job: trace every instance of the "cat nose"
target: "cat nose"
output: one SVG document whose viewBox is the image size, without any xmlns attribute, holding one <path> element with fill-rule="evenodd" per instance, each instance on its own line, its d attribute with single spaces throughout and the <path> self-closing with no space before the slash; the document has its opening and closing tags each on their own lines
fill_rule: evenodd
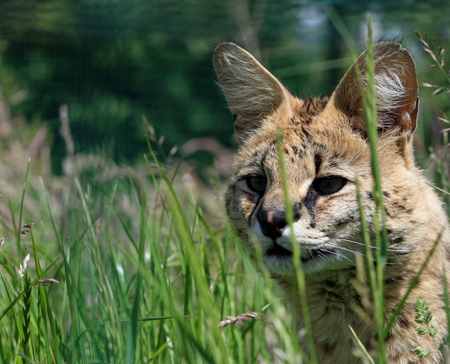
<svg viewBox="0 0 450 364">
<path fill-rule="evenodd" d="M 264 235 L 275 240 L 282 235 L 282 230 L 287 224 L 285 212 L 284 210 L 271 209 L 269 210 L 261 210 L 259 214 L 258 219 L 261 225 L 262 231 Z"/>
</svg>

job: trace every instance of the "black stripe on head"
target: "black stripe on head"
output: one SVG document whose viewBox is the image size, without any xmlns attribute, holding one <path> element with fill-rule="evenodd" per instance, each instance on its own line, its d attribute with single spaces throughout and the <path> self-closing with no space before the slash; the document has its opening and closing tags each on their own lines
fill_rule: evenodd
<svg viewBox="0 0 450 364">
<path fill-rule="evenodd" d="M 248 226 L 251 226 L 251 222 L 253 217 L 255 214 L 255 213 L 258 215 L 263 205 L 263 201 L 264 199 L 262 196 L 255 205 L 247 221 Z"/>
<path fill-rule="evenodd" d="M 299 220 L 301 215 L 300 210 L 301 212 L 301 207 L 302 207 L 301 203 L 297 202 L 296 201 L 293 205 L 294 221 L 295 222 Z"/>
<path fill-rule="evenodd" d="M 322 158 L 319 154 L 315 154 L 315 159 L 314 157 L 315 165 L 315 169 L 316 175 L 318 175 L 320 168 L 322 164 Z"/>
<path fill-rule="evenodd" d="M 313 229 L 315 226 L 315 216 L 314 209 L 318 198 L 318 194 L 311 186 L 305 199 L 304 200 L 304 205 L 306 208 L 311 217 L 311 223 L 310 225 Z"/>
</svg>

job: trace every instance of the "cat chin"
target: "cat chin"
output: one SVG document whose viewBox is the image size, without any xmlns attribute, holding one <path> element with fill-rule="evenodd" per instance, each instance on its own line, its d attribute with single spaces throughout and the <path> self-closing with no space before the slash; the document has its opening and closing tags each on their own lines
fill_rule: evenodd
<svg viewBox="0 0 450 364">
<path fill-rule="evenodd" d="M 312 258 L 305 261 L 302 259 L 301 267 L 304 273 L 308 275 L 313 275 L 317 273 L 321 273 L 327 271 L 338 271 L 349 268 L 349 261 L 333 254 L 329 254 Z M 280 256 L 272 255 L 264 255 L 263 261 L 271 273 L 279 277 L 293 277 L 295 274 L 295 268 L 291 255 L 284 255 Z"/>
<path fill-rule="evenodd" d="M 296 240 L 300 248 L 302 270 L 306 274 L 313 275 L 316 273 L 322 273 L 326 271 L 336 271 L 349 268 L 349 266 L 354 266 L 353 259 L 353 254 L 337 250 L 337 247 L 330 244 L 330 240 L 323 232 L 317 232 L 303 231 L 300 229 L 296 231 Z M 263 234 L 258 223 L 253 229 L 249 227 L 248 234 L 248 241 L 253 245 L 258 245 L 263 256 L 263 261 L 274 276 L 291 277 L 295 275 L 295 269 L 292 258 L 293 254 L 290 236 L 290 229 L 286 228 L 282 236 L 275 241 Z"/>
</svg>

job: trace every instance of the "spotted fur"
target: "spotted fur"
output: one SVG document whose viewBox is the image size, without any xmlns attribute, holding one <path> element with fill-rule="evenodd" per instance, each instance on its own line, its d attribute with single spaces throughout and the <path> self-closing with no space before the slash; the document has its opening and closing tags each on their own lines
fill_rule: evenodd
<svg viewBox="0 0 450 364">
<path fill-rule="evenodd" d="M 240 145 L 226 196 L 226 207 L 229 218 L 240 240 L 252 250 L 251 237 L 256 237 L 266 265 L 288 294 L 297 295 L 293 280 L 293 268 L 290 238 L 293 233 L 301 252 L 302 265 L 307 279 L 307 298 L 319 363 L 360 363 L 352 354 L 353 345 L 348 325 L 352 327 L 369 352 L 374 353 L 377 332 L 375 327 L 361 318 L 357 313 L 362 307 L 361 298 L 352 285 L 355 274 L 355 256 L 363 254 L 356 186 L 357 179 L 361 186 L 365 217 L 372 232 L 374 206 L 370 148 L 367 139 L 361 98 L 354 64 L 348 71 L 330 98 L 297 99 L 249 53 L 232 43 L 223 43 L 215 50 L 214 65 L 221 85 L 235 119 Z M 382 42 L 375 45 L 375 83 L 379 133 L 378 148 L 387 218 L 387 229 L 390 243 L 386 279 L 386 319 L 390 316 L 439 235 L 441 239 L 436 252 L 386 339 L 386 345 L 389 362 L 400 364 L 419 362 L 411 349 L 418 345 L 429 350 L 435 349 L 427 336 L 419 336 L 414 329 L 414 305 L 418 297 L 425 298 L 441 328 L 441 336 L 447 332 L 442 290 L 442 270 L 450 268 L 450 235 L 448 221 L 441 202 L 414 161 L 412 138 L 417 123 L 418 105 L 418 86 L 414 62 L 408 51 L 396 43 Z M 276 142 L 277 134 L 281 133 L 290 197 L 296 215 L 292 231 L 283 221 L 284 201 Z M 363 84 L 367 87 L 364 52 L 356 61 L 362 73 Z M 431 354 L 420 363 L 439 363 L 437 355 Z M 298 304 L 295 308 L 301 318 L 302 312 Z M 303 327 L 300 319 L 298 330 Z"/>
</svg>

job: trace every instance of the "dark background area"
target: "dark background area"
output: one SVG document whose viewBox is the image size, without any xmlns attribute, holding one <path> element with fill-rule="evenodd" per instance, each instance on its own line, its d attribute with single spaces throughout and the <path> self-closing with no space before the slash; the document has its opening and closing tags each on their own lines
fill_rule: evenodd
<svg viewBox="0 0 450 364">
<path fill-rule="evenodd" d="M 412 52 L 418 62 L 421 81 L 442 83 L 442 75 L 426 67 L 431 61 L 413 32 L 417 31 L 437 38 L 437 43 L 445 45 L 449 38 L 448 15 L 450 11 L 450 2 L 426 1 L 353 1 L 230 0 L 226 1 L 194 0 L 183 1 L 155 0 L 100 1 L 95 0 L 4 0 L 0 4 L 0 88 L 3 102 L 8 103 L 13 123 L 24 123 L 37 130 L 43 125 L 48 125 L 47 141 L 51 146 L 52 171 L 59 174 L 67 148 L 59 130 L 61 124 L 59 110 L 62 105 L 67 105 L 71 131 L 75 144 L 75 152 L 100 151 L 120 162 L 133 162 L 148 150 L 143 117 L 154 127 L 157 136 L 164 136 L 163 149 L 168 150 L 195 138 L 212 138 L 228 148 L 234 146 L 232 117 L 226 109 L 226 103 L 216 83 L 212 62 L 214 47 L 222 41 L 234 41 L 247 49 L 265 64 L 296 96 L 329 95 L 353 60 L 342 38 L 329 16 L 331 11 L 343 20 L 359 50 L 363 50 L 367 31 L 367 15 L 371 13 L 375 40 L 403 37 L 403 42 Z M 432 98 L 430 90 L 422 90 L 422 97 L 429 105 L 421 115 L 422 144 L 432 143 L 437 130 L 432 126 L 440 111 L 446 109 L 445 95 Z M 199 153 L 198 158 L 207 161 L 207 157 Z"/>
</svg>

